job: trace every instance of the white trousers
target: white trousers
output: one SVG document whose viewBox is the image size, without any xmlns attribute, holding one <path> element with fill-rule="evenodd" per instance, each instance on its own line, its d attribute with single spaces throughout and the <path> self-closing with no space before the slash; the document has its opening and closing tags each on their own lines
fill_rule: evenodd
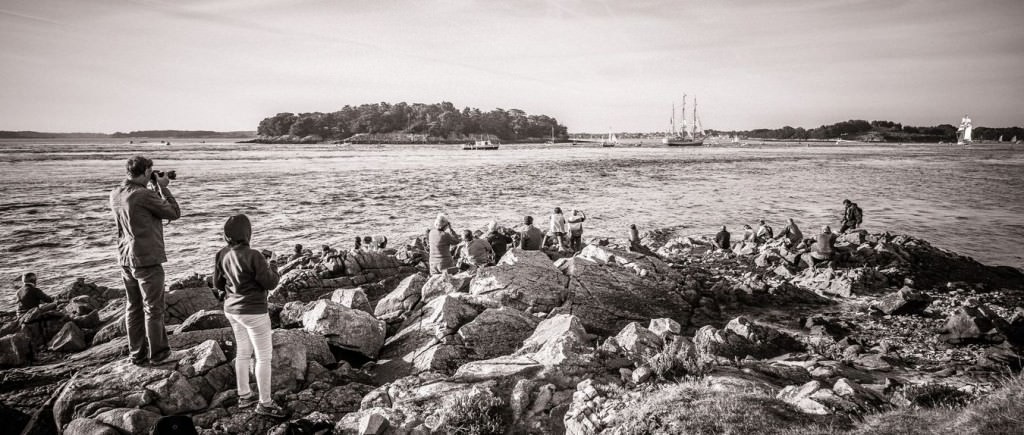
<svg viewBox="0 0 1024 435">
<path fill-rule="evenodd" d="M 236 346 L 235 366 L 238 397 L 246 397 L 252 394 L 249 382 L 250 370 L 255 352 L 255 373 L 259 394 L 260 403 L 267 404 L 272 403 L 271 391 L 272 343 L 271 323 L 269 314 L 235 314 L 225 313 L 233 330 Z"/>
</svg>

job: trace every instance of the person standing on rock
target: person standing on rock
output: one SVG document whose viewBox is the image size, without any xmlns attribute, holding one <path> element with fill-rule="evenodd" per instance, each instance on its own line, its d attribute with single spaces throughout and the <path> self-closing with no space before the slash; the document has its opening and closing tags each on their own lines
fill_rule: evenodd
<svg viewBox="0 0 1024 435">
<path fill-rule="evenodd" d="M 794 219 L 790 218 L 789 217 L 787 225 L 774 239 L 780 239 L 784 237 L 787 239 L 786 248 L 792 248 L 798 246 L 803 240 L 803 235 L 801 231 L 795 223 Z"/>
<path fill-rule="evenodd" d="M 494 257 L 494 263 L 498 262 L 508 249 L 508 245 L 512 243 L 512 238 L 499 231 L 495 220 L 488 223 L 487 229 L 488 231 L 484 238 L 490 245 L 492 249 Z"/>
<path fill-rule="evenodd" d="M 726 226 L 722 226 L 721 230 L 716 234 L 715 240 L 715 244 L 719 249 L 728 250 L 730 247 L 730 234 L 727 230 Z"/>
<path fill-rule="evenodd" d="M 272 361 L 273 346 L 271 324 L 267 299 L 270 291 L 278 285 L 280 278 L 273 254 L 268 251 L 259 252 L 251 248 L 251 223 L 245 214 L 238 214 L 228 218 L 224 226 L 223 238 L 229 244 L 216 254 L 213 276 L 214 286 L 225 294 L 223 311 L 232 328 L 236 347 L 235 370 L 239 409 L 256 405 L 256 413 L 274 418 L 283 418 L 287 416 L 285 410 L 273 402 L 271 391 Z M 249 383 L 249 376 L 254 352 L 256 381 L 259 392 L 258 398 L 252 393 Z"/>
<path fill-rule="evenodd" d="M 587 216 L 580 210 L 573 209 L 571 212 L 571 216 L 566 220 L 569 225 L 569 242 L 570 248 L 576 253 L 581 252 L 582 248 L 583 223 Z"/>
<path fill-rule="evenodd" d="M 552 215 L 550 215 L 550 220 L 549 231 L 556 240 L 558 252 L 564 250 L 564 245 L 566 233 L 566 220 L 560 207 L 555 207 Z"/>
<path fill-rule="evenodd" d="M 168 187 L 170 179 L 161 173 L 154 173 L 152 160 L 142 156 L 133 156 L 126 161 L 127 179 L 110 192 L 109 204 L 117 226 L 119 263 L 122 268 L 121 275 L 126 291 L 126 329 L 128 340 L 130 362 L 140 366 L 148 361 L 157 364 L 167 360 L 171 355 L 164 324 L 165 303 L 164 298 L 164 282 L 165 274 L 162 265 L 167 260 L 165 250 L 162 219 L 175 220 L 181 216 L 180 208 Z M 154 190 L 146 188 L 151 181 Z"/>
<path fill-rule="evenodd" d="M 520 248 L 524 250 L 540 250 L 544 247 L 545 241 L 545 237 L 544 233 L 533 225 L 533 216 L 524 216 L 524 223 L 525 227 L 520 234 Z"/>
<path fill-rule="evenodd" d="M 842 225 L 840 229 L 840 233 L 845 233 L 850 229 L 854 229 L 858 228 L 862 221 L 862 211 L 857 204 L 852 202 L 848 199 L 844 199 L 844 213 L 842 221 Z"/>
<path fill-rule="evenodd" d="M 428 231 L 429 263 L 429 273 L 432 275 L 440 274 L 454 267 L 455 265 L 452 255 L 452 247 L 459 245 L 459 240 L 451 226 L 447 216 L 442 213 L 435 218 L 434 227 Z"/>
<path fill-rule="evenodd" d="M 16 314 L 20 316 L 44 303 L 52 303 L 53 299 L 42 291 L 36 287 L 37 278 L 35 273 L 29 272 L 22 275 L 22 281 L 23 285 L 17 293 L 17 298 L 19 303 Z"/>
</svg>

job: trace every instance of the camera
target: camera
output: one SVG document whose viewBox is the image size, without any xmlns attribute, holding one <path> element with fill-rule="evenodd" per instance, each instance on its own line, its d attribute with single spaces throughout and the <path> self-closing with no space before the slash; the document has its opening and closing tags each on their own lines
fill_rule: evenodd
<svg viewBox="0 0 1024 435">
<path fill-rule="evenodd" d="M 153 170 L 151 177 L 154 182 L 156 181 L 157 177 L 161 177 L 165 176 L 171 180 L 176 180 L 176 171 L 172 170 L 164 172 L 165 171 L 159 171 Z"/>
</svg>

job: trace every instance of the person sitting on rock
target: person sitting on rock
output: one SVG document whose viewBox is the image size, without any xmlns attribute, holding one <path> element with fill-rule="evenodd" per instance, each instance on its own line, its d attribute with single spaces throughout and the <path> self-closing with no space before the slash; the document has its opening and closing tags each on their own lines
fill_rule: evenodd
<svg viewBox="0 0 1024 435">
<path fill-rule="evenodd" d="M 272 355 L 273 349 L 271 325 L 267 300 L 269 292 L 277 286 L 280 280 L 276 263 L 272 253 L 268 251 L 261 252 L 250 248 L 251 236 L 251 223 L 245 214 L 239 214 L 228 218 L 224 226 L 224 240 L 229 244 L 216 254 L 213 276 L 215 288 L 225 292 L 223 311 L 229 322 L 233 332 L 236 349 L 235 370 L 239 409 L 256 405 L 256 413 L 273 418 L 284 418 L 288 413 L 272 400 Z M 258 399 L 254 396 L 249 384 L 249 375 L 255 351 L 255 373 L 259 394 Z"/>
<path fill-rule="evenodd" d="M 822 231 L 815 238 L 815 242 L 811 247 L 810 252 L 803 254 L 801 257 L 804 263 L 811 267 L 818 263 L 823 262 L 830 261 L 834 258 L 835 250 L 834 244 L 837 236 L 828 225 L 822 227 Z"/>
<path fill-rule="evenodd" d="M 508 248 L 508 245 L 513 242 L 512 238 L 505 234 L 500 232 L 495 221 L 490 221 L 487 226 L 487 234 L 483 237 L 491 246 L 495 264 L 504 255 Z"/>
<path fill-rule="evenodd" d="M 803 235 L 801 231 L 795 223 L 794 219 L 790 218 L 789 217 L 787 225 L 774 239 L 786 238 L 786 247 L 790 248 L 798 246 L 803 241 Z"/>
<path fill-rule="evenodd" d="M 520 233 L 520 248 L 524 250 L 541 250 L 545 243 L 545 237 L 544 233 L 533 225 L 533 216 L 524 216 L 524 229 Z"/>
<path fill-rule="evenodd" d="M 19 304 L 17 310 L 19 316 L 45 303 L 52 303 L 53 299 L 37 287 L 37 277 L 35 273 L 29 272 L 22 275 L 22 287 L 17 293 L 17 297 Z"/>
<path fill-rule="evenodd" d="M 334 250 L 329 247 L 330 246 L 325 244 L 321 246 L 321 253 L 320 255 L 321 261 L 329 257 L 333 254 L 334 254 Z"/>
<path fill-rule="evenodd" d="M 721 230 L 716 234 L 715 241 L 715 245 L 720 249 L 726 250 L 730 249 L 730 234 L 727 230 L 726 226 L 722 226 Z"/>
<path fill-rule="evenodd" d="M 494 252 L 490 245 L 486 240 L 475 238 L 471 230 L 463 230 L 462 237 L 463 242 L 458 247 L 459 252 L 460 266 L 461 270 L 472 270 L 485 265 L 493 264 L 494 260 Z"/>
<path fill-rule="evenodd" d="M 372 238 L 373 245 L 377 251 L 381 251 L 385 250 L 388 242 L 388 238 L 383 235 L 377 235 Z"/>
<path fill-rule="evenodd" d="M 373 238 L 370 236 L 364 236 L 363 239 L 362 243 L 362 247 L 363 251 L 368 252 L 376 251 L 375 250 L 375 246 L 373 242 Z"/>
<path fill-rule="evenodd" d="M 580 210 L 573 209 L 571 212 L 571 216 L 566 220 L 569 225 L 569 242 L 570 248 L 576 253 L 581 252 L 582 248 L 583 223 L 587 216 Z"/>
<path fill-rule="evenodd" d="M 446 215 L 442 213 L 437 215 L 434 224 L 434 228 L 430 229 L 428 233 L 429 261 L 429 272 L 431 275 L 440 274 L 453 268 L 455 265 L 452 255 L 452 248 L 458 245 L 459 241 Z"/>
<path fill-rule="evenodd" d="M 551 216 L 550 214 L 550 220 L 549 231 L 557 246 L 557 251 L 562 251 L 564 248 L 564 241 L 566 234 L 566 220 L 560 207 L 555 207 Z"/>
<path fill-rule="evenodd" d="M 303 245 L 301 244 L 295 244 L 294 246 L 294 250 L 292 255 L 289 259 L 289 261 L 293 261 L 299 259 L 303 257 Z"/>
<path fill-rule="evenodd" d="M 361 251 L 362 242 L 362 238 L 360 236 L 356 236 L 353 251 L 357 252 Z"/>
<path fill-rule="evenodd" d="M 744 233 L 742 242 L 746 242 L 755 243 L 755 233 L 751 226 L 747 224 L 743 224 Z"/>
<path fill-rule="evenodd" d="M 766 243 L 771 240 L 772 240 L 774 236 L 772 227 L 766 223 L 762 218 L 759 222 L 759 227 L 756 233 L 755 239 L 756 243 L 761 244 Z"/>
</svg>

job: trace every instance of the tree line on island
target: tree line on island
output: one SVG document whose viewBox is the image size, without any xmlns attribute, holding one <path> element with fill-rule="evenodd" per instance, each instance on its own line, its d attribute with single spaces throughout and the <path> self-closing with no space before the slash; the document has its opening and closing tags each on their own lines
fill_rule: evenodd
<svg viewBox="0 0 1024 435">
<path fill-rule="evenodd" d="M 956 141 L 957 126 L 942 124 L 935 126 L 911 126 L 896 122 L 881 120 L 868 121 L 864 120 L 849 120 L 809 129 L 787 126 L 775 129 L 758 129 L 742 131 L 721 131 L 709 130 L 711 134 L 716 134 L 754 138 L 785 140 L 813 140 L 840 139 L 894 142 L 943 142 Z M 974 127 L 973 132 L 974 140 L 996 141 L 1000 139 L 1009 140 L 1016 137 L 1024 140 L 1024 129 L 1017 127 L 996 128 L 988 127 Z"/>
<path fill-rule="evenodd" d="M 437 104 L 408 103 L 402 102 L 394 104 L 383 102 L 356 106 L 345 105 L 340 111 L 328 113 L 317 112 L 307 113 L 282 113 L 263 119 L 258 126 L 257 133 L 261 140 L 317 142 L 322 141 L 338 141 L 361 138 L 408 139 L 422 142 L 461 141 L 473 138 L 496 138 L 503 141 L 522 141 L 551 139 L 564 140 L 567 136 L 567 127 L 558 123 L 557 119 L 546 115 L 531 115 L 519 109 L 496 109 L 485 112 L 477 108 L 466 107 L 461 110 L 448 101 Z"/>
</svg>

